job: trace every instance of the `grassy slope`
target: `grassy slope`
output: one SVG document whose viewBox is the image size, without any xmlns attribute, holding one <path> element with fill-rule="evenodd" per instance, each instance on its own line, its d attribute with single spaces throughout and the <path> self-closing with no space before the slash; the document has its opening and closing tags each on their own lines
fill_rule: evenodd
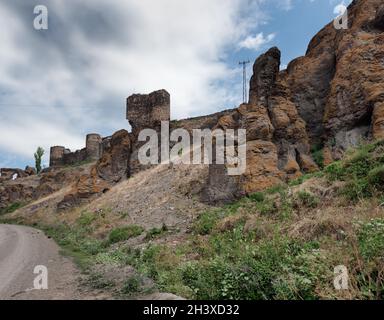
<svg viewBox="0 0 384 320">
<path fill-rule="evenodd" d="M 166 228 L 146 231 L 147 245 L 136 247 L 130 245 L 124 240 L 145 234 L 144 230 L 137 226 L 115 229 L 103 239 L 90 236 L 98 219 L 92 213 L 84 212 L 73 225 L 39 226 L 54 237 L 67 253 L 75 257 L 80 264 L 90 275 L 90 284 L 97 288 L 109 288 L 118 295 L 132 295 L 155 290 L 174 293 L 188 298 L 211 299 L 384 299 L 384 142 L 377 142 L 347 153 L 346 158 L 327 167 L 322 172 L 303 177 L 287 186 L 279 186 L 261 193 L 257 193 L 225 207 L 212 209 L 201 215 L 190 228 L 190 233 L 186 240 L 180 243 L 155 244 L 154 239 L 164 236 L 167 232 Z M 132 265 L 136 271 L 127 275 L 123 282 L 117 283 L 92 270 L 95 265 L 115 265 L 117 271 Z M 334 288 L 334 268 L 340 265 L 346 266 L 349 273 L 349 290 L 339 291 Z M 154 280 L 148 285 L 148 278 Z"/>
</svg>

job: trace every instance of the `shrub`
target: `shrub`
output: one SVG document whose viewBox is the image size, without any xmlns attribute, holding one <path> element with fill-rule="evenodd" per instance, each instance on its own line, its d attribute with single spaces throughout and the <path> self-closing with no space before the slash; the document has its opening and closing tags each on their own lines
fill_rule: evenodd
<svg viewBox="0 0 384 320">
<path fill-rule="evenodd" d="M 144 230 L 141 226 L 133 225 L 132 225 L 124 227 L 116 228 L 111 231 L 109 235 L 109 240 L 108 238 L 110 244 L 116 243 L 127 240 L 131 238 L 136 237 L 142 234 Z"/>
<path fill-rule="evenodd" d="M 194 223 L 193 230 L 196 233 L 201 235 L 205 235 L 210 234 L 220 216 L 224 217 L 224 214 L 216 210 L 212 210 L 214 211 L 209 211 L 204 213 L 200 215 L 196 222 Z"/>
<path fill-rule="evenodd" d="M 111 280 L 105 279 L 103 275 L 99 273 L 91 273 L 87 278 L 85 283 L 95 289 L 106 289 L 111 288 L 115 286 L 115 283 Z"/>
<path fill-rule="evenodd" d="M 153 228 L 148 231 L 146 235 L 146 239 L 153 239 L 163 234 L 168 231 L 168 227 L 164 224 L 163 225 L 161 228 Z"/>
<path fill-rule="evenodd" d="M 331 181 L 342 180 L 345 174 L 345 169 L 342 162 L 340 161 L 336 161 L 325 168 L 325 172 L 327 175 L 327 176 Z"/>
<path fill-rule="evenodd" d="M 311 151 L 312 157 L 315 162 L 319 167 L 319 168 L 323 168 L 324 164 L 323 146 L 324 145 L 319 144 L 315 144 L 317 145 L 312 146 Z"/>
<path fill-rule="evenodd" d="M 89 212 L 83 212 L 79 218 L 78 218 L 76 222 L 81 226 L 84 227 L 88 226 L 92 224 L 92 222 L 96 220 L 96 216 L 93 214 Z"/>
<path fill-rule="evenodd" d="M 368 173 L 368 177 L 367 177 L 369 185 L 373 188 L 378 189 L 376 190 L 384 191 L 384 164 L 373 169 Z"/>
<path fill-rule="evenodd" d="M 306 181 L 312 178 L 319 177 L 323 177 L 323 175 L 324 175 L 322 171 L 317 171 L 319 172 L 309 173 L 305 174 L 296 179 L 293 180 L 289 182 L 289 186 L 296 186 L 300 185 Z"/>
<path fill-rule="evenodd" d="M 124 282 L 122 290 L 121 290 L 123 294 L 130 295 L 131 295 L 138 292 L 140 289 L 141 283 L 141 279 L 137 276 L 131 276 Z"/>
<path fill-rule="evenodd" d="M 248 300 L 271 299 L 315 299 L 314 289 L 318 275 L 316 267 L 320 274 L 323 269 L 319 265 L 316 257 L 302 245 L 299 245 L 283 239 L 275 239 L 271 241 L 266 241 L 253 248 L 253 252 L 238 253 L 233 261 L 219 254 L 204 262 L 188 262 L 180 267 L 183 283 L 192 289 L 197 299 L 244 299 Z M 306 255 L 313 256 L 309 260 Z"/>
<path fill-rule="evenodd" d="M 362 178 L 358 179 L 359 178 L 354 178 L 350 180 L 346 184 L 341 191 L 342 196 L 343 195 L 349 200 L 354 202 L 360 199 L 370 196 L 371 194 L 368 187 L 368 183 L 366 179 Z"/>
<path fill-rule="evenodd" d="M 5 208 L 0 210 L 0 215 L 5 214 L 12 213 L 17 210 L 24 206 L 25 204 L 20 202 L 16 202 L 9 205 L 9 206 Z"/>
<path fill-rule="evenodd" d="M 380 219 L 373 219 L 367 223 L 361 223 L 358 231 L 358 235 L 359 247 L 361 255 L 367 260 L 373 260 L 376 258 L 384 259 L 384 219 L 382 218 Z"/>
<path fill-rule="evenodd" d="M 301 205 L 305 207 L 311 208 L 315 208 L 319 205 L 320 201 L 318 197 L 317 197 L 311 193 L 305 191 L 301 191 L 296 194 L 296 199 L 297 205 Z"/>
<path fill-rule="evenodd" d="M 265 197 L 263 193 L 262 192 L 259 192 L 252 194 L 248 196 L 248 198 L 255 202 L 263 202 L 265 199 Z"/>
</svg>

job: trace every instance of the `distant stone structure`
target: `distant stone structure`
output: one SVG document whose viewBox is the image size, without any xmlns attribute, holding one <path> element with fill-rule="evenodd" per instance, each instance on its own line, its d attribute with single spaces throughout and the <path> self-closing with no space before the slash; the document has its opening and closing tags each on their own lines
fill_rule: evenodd
<svg viewBox="0 0 384 320">
<path fill-rule="evenodd" d="M 141 146 L 142 146 L 146 143 L 138 141 L 138 137 L 141 130 L 146 129 L 152 129 L 156 130 L 160 140 L 161 124 L 162 121 L 170 121 L 170 94 L 165 90 L 160 90 L 147 94 L 135 94 L 127 98 L 127 111 L 126 113 L 127 119 L 132 128 L 131 138 L 132 144 L 132 148 L 129 163 L 129 173 L 133 174 L 148 168 L 151 166 L 149 165 L 142 165 L 138 159 L 138 152 Z M 160 149 L 159 151 L 159 158 L 160 156 Z"/>
<path fill-rule="evenodd" d="M 126 117 L 132 127 L 132 132 L 134 136 L 137 136 L 141 129 L 151 128 L 155 129 L 160 127 L 162 121 L 170 121 L 170 94 L 165 90 L 159 90 L 146 95 L 135 94 L 127 98 L 127 108 Z"/>
<path fill-rule="evenodd" d="M 86 147 L 80 150 L 73 152 L 69 149 L 62 146 L 55 146 L 51 147 L 50 152 L 50 167 L 56 167 L 68 165 L 74 165 L 86 161 L 96 161 L 100 159 L 103 153 L 103 150 L 107 149 L 109 145 L 110 137 L 102 138 L 99 134 L 91 133 L 86 136 Z"/>
<path fill-rule="evenodd" d="M 50 150 L 50 167 L 60 166 L 63 165 L 63 160 L 64 154 L 66 150 L 65 147 L 61 146 L 52 146 Z"/>
<path fill-rule="evenodd" d="M 86 157 L 91 160 L 97 160 L 99 159 L 101 155 L 102 141 L 102 137 L 98 134 L 88 134 L 86 138 Z"/>
</svg>

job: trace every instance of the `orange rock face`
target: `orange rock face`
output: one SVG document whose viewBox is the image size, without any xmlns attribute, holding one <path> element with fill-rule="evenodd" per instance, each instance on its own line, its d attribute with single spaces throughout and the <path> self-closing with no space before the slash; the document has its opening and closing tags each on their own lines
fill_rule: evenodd
<svg viewBox="0 0 384 320">
<path fill-rule="evenodd" d="M 58 209 L 62 210 L 70 208 L 78 204 L 82 201 L 91 197 L 105 192 L 109 190 L 113 184 L 125 179 L 128 177 L 128 164 L 131 148 L 131 143 L 129 133 L 125 130 L 120 130 L 113 135 L 110 142 L 110 146 L 104 153 L 101 158 L 91 169 L 90 173 L 88 174 L 81 175 L 76 182 L 71 190 L 58 205 Z"/>
<path fill-rule="evenodd" d="M 232 119 L 237 119 L 237 127 L 247 129 L 247 170 L 239 180 L 238 190 L 239 194 L 250 193 L 296 178 L 303 173 L 317 171 L 318 167 L 311 157 L 310 146 L 322 147 L 325 166 L 340 158 L 347 148 L 358 144 L 361 140 L 369 138 L 384 139 L 384 4 L 382 0 L 360 0 L 352 3 L 348 9 L 349 28 L 345 30 L 336 30 L 332 22 L 324 27 L 311 41 L 305 56 L 295 59 L 288 65 L 287 70 L 279 71 L 280 63 L 280 51 L 274 47 L 258 58 L 254 64 L 250 87 L 250 100 L 248 104 L 241 105 Z M 225 192 L 217 192 L 220 188 L 218 179 L 211 178 L 209 187 L 215 188 L 217 195 L 225 200 Z M 222 119 L 221 123 L 226 123 L 229 119 Z M 218 173 L 217 168 L 210 173 Z M 221 201 L 218 197 L 212 201 Z"/>
</svg>

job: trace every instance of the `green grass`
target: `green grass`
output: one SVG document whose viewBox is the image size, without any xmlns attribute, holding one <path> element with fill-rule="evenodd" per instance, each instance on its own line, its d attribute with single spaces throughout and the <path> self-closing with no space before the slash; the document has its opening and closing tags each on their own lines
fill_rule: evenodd
<svg viewBox="0 0 384 320">
<path fill-rule="evenodd" d="M 259 202 L 263 202 L 265 200 L 265 196 L 264 193 L 260 192 L 259 192 L 252 194 L 248 196 L 252 201 Z"/>
<path fill-rule="evenodd" d="M 105 251 L 105 246 L 104 242 L 89 236 L 90 229 L 86 227 L 87 228 L 76 226 L 69 226 L 65 224 L 59 224 L 61 225 L 47 226 L 42 225 L 37 226 L 44 231 L 47 235 L 51 237 L 61 246 L 63 254 L 74 257 L 76 263 L 84 270 L 85 270 L 91 265 L 93 258 L 101 252 Z"/>
<path fill-rule="evenodd" d="M 144 228 L 140 226 L 134 225 L 128 225 L 130 226 L 121 227 L 113 229 L 110 233 L 108 239 L 109 243 L 112 244 L 127 240 L 141 235 L 144 231 Z"/>
<path fill-rule="evenodd" d="M 367 222 L 360 223 L 358 233 L 358 239 L 359 243 L 360 251 L 364 259 L 369 261 L 379 258 L 384 261 L 384 218 L 378 219 L 372 219 L 371 221 Z"/>
<path fill-rule="evenodd" d="M 7 207 L 0 210 L 0 215 L 4 215 L 7 214 L 12 213 L 26 205 L 25 203 L 21 202 L 14 202 Z"/>
<path fill-rule="evenodd" d="M 194 223 L 189 241 L 181 246 L 175 248 L 164 245 L 150 245 L 143 250 L 126 250 L 126 263 L 134 266 L 141 274 L 152 278 L 160 290 L 177 294 L 192 299 L 244 299 L 248 300 L 261 299 L 304 299 L 309 300 L 336 297 L 333 285 L 333 267 L 348 261 L 350 275 L 357 285 L 355 296 L 365 300 L 384 296 L 384 281 L 381 277 L 384 258 L 384 219 L 377 219 L 359 224 L 354 234 L 336 241 L 328 235 L 310 240 L 291 238 L 286 232 L 286 228 L 293 223 L 293 213 L 300 209 L 315 210 L 321 205 L 321 199 L 316 195 L 306 191 L 297 192 L 294 197 L 288 196 L 287 187 L 279 186 L 250 195 L 232 204 L 205 212 Z M 380 154 L 380 144 L 374 144 L 350 153 L 347 160 L 334 163 L 318 173 L 306 175 L 290 183 L 290 187 L 299 185 L 311 177 L 324 177 L 330 181 L 341 180 L 346 182 L 340 193 L 344 195 L 349 194 L 353 198 L 378 196 L 384 199 L 380 191 L 383 185 L 383 158 Z M 218 231 L 217 227 L 222 220 L 231 216 L 241 216 L 241 212 L 255 213 L 256 229 L 244 232 L 245 220 L 235 219 L 234 227 Z M 267 232 L 259 232 L 258 228 L 268 221 L 270 227 Z"/>
<path fill-rule="evenodd" d="M 296 192 L 292 197 L 289 191 L 312 177 L 322 177 L 330 183 L 339 180 L 346 184 L 340 187 L 340 194 L 332 194 L 329 203 L 338 202 L 342 196 L 349 200 L 347 208 L 356 200 L 373 197 L 379 203 L 384 203 L 383 187 L 384 171 L 383 143 L 373 143 L 348 152 L 347 159 L 333 163 L 318 173 L 305 175 L 285 186 L 281 185 L 250 195 L 231 204 L 206 211 L 195 220 L 187 240 L 177 245 L 154 245 L 151 240 L 168 232 L 168 227 L 150 229 L 146 234 L 147 245 L 134 249 L 125 244 L 109 246 L 145 233 L 143 228 L 134 225 L 121 227 L 112 230 L 105 241 L 91 237 L 95 215 L 84 211 L 73 226 L 61 225 L 42 228 L 58 242 L 66 253 L 74 257 L 78 263 L 86 268 L 93 264 L 113 264 L 133 266 L 138 273 L 127 278 L 119 291 L 124 296 L 131 296 L 141 292 L 144 277 L 150 277 L 156 284 L 156 289 L 162 292 L 168 292 L 192 299 L 231 299 L 258 300 L 287 299 L 308 300 L 341 298 L 333 287 L 334 267 L 341 264 L 347 265 L 351 282 L 354 286 L 349 293 L 357 299 L 384 299 L 384 218 L 362 219 L 345 230 L 346 236 L 339 240 L 336 234 L 323 233 L 318 236 L 310 238 L 292 235 L 289 231 L 300 222 L 302 212 L 311 223 L 316 223 L 316 214 L 323 208 L 322 197 L 306 191 Z M 105 279 L 102 275 L 91 273 L 88 281 L 92 287 L 102 289 L 114 288 L 115 284 Z M 224 219 L 233 223 L 222 229 Z M 253 221 L 253 228 L 245 228 L 249 221 Z"/>
<path fill-rule="evenodd" d="M 325 168 L 326 177 L 331 181 L 341 180 L 345 182 L 345 187 L 340 191 L 349 201 L 354 202 L 364 198 L 368 198 L 373 196 L 377 193 L 383 191 L 384 173 L 384 141 L 379 141 L 371 144 L 365 144 L 354 150 L 349 150 L 346 159 L 332 164 Z"/>
<path fill-rule="evenodd" d="M 312 157 L 315 162 L 318 166 L 318 167 L 322 169 L 324 165 L 324 157 L 323 150 L 324 146 L 321 144 L 316 144 L 312 146 L 311 151 Z"/>
<path fill-rule="evenodd" d="M 314 195 L 308 192 L 304 191 L 299 191 L 295 196 L 296 199 L 295 199 L 298 203 L 299 206 L 301 206 L 309 208 L 315 208 L 319 205 L 320 201 L 320 199 Z"/>
<path fill-rule="evenodd" d="M 88 212 L 82 212 L 81 216 L 77 219 L 77 224 L 81 226 L 82 227 L 90 226 L 97 218 L 95 214 Z"/>
<path fill-rule="evenodd" d="M 121 290 L 121 293 L 129 296 L 137 293 L 140 291 L 141 283 L 141 278 L 139 277 L 140 276 L 134 275 L 125 280 L 125 281 Z"/>
<path fill-rule="evenodd" d="M 153 228 L 148 231 L 145 238 L 147 240 L 153 239 L 159 237 L 164 234 L 168 232 L 169 231 L 167 226 L 164 223 L 163 226 L 160 228 Z"/>
</svg>

